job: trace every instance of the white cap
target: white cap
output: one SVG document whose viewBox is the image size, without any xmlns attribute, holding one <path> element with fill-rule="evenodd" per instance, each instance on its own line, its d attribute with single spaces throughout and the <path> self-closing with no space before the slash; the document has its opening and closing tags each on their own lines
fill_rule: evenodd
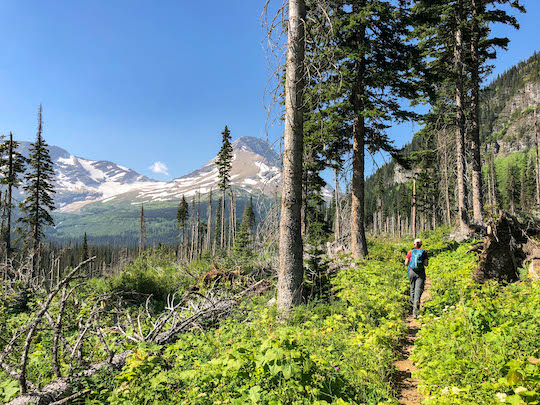
<svg viewBox="0 0 540 405">
<path fill-rule="evenodd" d="M 422 240 L 419 238 L 418 238 L 414 240 L 414 245 L 416 245 L 421 246 L 422 244 Z"/>
</svg>

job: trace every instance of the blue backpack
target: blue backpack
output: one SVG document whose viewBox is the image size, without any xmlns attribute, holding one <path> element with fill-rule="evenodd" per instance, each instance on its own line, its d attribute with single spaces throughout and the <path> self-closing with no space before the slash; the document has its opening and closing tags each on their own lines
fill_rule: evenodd
<svg viewBox="0 0 540 405">
<path fill-rule="evenodd" d="M 411 254 L 411 258 L 409 263 L 408 268 L 416 272 L 416 273 L 420 273 L 424 271 L 424 263 L 423 259 L 425 250 L 421 249 L 412 249 Z"/>
</svg>

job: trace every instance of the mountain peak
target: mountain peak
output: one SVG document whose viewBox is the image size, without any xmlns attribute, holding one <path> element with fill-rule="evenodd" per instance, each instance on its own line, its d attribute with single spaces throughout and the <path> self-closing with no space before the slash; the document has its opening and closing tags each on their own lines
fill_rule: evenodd
<svg viewBox="0 0 540 405">
<path fill-rule="evenodd" d="M 270 161 L 274 163 L 279 159 L 279 155 L 273 150 L 270 144 L 266 140 L 259 138 L 248 136 L 242 136 L 234 141 L 232 144 L 233 150 L 237 151 L 241 151 L 241 150 L 255 153 L 266 158 L 266 160 Z"/>
</svg>

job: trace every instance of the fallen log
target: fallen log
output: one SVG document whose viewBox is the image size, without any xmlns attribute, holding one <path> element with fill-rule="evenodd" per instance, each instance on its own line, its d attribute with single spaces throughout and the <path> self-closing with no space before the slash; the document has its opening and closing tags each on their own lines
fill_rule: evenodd
<svg viewBox="0 0 540 405">
<path fill-rule="evenodd" d="M 211 319 L 216 320 L 228 316 L 243 297 L 256 294 L 269 287 L 267 280 L 262 280 L 245 289 L 234 297 L 222 299 L 218 297 L 202 297 L 200 308 L 187 318 L 175 320 L 169 329 L 151 335 L 150 341 L 161 345 L 172 343 L 177 340 L 180 334 L 186 332 L 200 321 Z M 128 350 L 113 356 L 111 361 L 105 360 L 92 365 L 85 370 L 70 377 L 62 377 L 52 382 L 39 391 L 30 392 L 20 396 L 11 401 L 6 405 L 25 405 L 29 404 L 46 405 L 51 405 L 55 403 L 69 403 L 61 401 L 73 398 L 80 393 L 73 392 L 74 382 L 82 378 L 93 376 L 105 367 L 111 367 L 121 370 L 132 351 Z"/>
</svg>

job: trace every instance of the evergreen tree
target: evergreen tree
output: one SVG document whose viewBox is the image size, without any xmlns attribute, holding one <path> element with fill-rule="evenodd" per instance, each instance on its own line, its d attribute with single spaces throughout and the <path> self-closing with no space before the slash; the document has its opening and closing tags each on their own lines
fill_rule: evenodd
<svg viewBox="0 0 540 405">
<path fill-rule="evenodd" d="M 419 68 L 420 56 L 417 52 L 416 47 L 406 41 L 409 31 L 410 23 L 405 5 L 395 6 L 393 1 L 371 0 L 332 0 L 332 15 L 337 47 L 335 65 L 339 68 L 329 73 L 328 86 L 331 92 L 329 105 L 334 110 L 339 110 L 344 118 L 344 134 L 352 133 L 353 157 L 351 230 L 351 245 L 353 256 L 357 258 L 367 255 L 367 244 L 365 232 L 365 218 L 364 163 L 366 147 L 370 152 L 385 150 L 396 154 L 387 133 L 388 121 L 393 119 L 402 120 L 411 118 L 415 115 L 401 107 L 402 103 L 400 98 L 412 98 L 416 92 L 416 72 Z"/>
<path fill-rule="evenodd" d="M 490 37 L 491 30 L 490 25 L 495 23 L 506 24 L 519 28 L 516 18 L 507 14 L 504 9 L 497 9 L 495 5 L 506 4 L 524 13 L 525 10 L 518 0 L 471 0 L 468 6 L 468 12 L 470 16 L 469 32 L 470 52 L 469 65 L 471 94 L 470 105 L 470 135 L 472 150 L 472 185 L 474 218 L 477 223 L 483 223 L 483 216 L 482 212 L 483 206 L 482 184 L 480 148 L 480 86 L 483 75 L 490 71 L 487 61 L 496 57 L 495 47 L 506 48 L 510 39 L 503 37 Z"/>
<path fill-rule="evenodd" d="M 222 145 L 217 157 L 216 164 L 218 168 L 219 187 L 222 192 L 221 222 L 220 241 L 220 247 L 224 248 L 225 226 L 225 209 L 226 193 L 230 186 L 230 175 L 232 163 L 233 151 L 231 143 L 231 138 L 230 131 L 226 125 L 222 134 Z"/>
<path fill-rule="evenodd" d="M 2 150 L 2 155 L 6 154 L 8 156 L 2 162 L 1 166 L 2 176 L 1 184 L 7 187 L 5 197 L 6 225 L 2 232 L 8 254 L 11 252 L 11 228 L 13 204 L 13 188 L 16 188 L 20 186 L 22 177 L 24 173 L 26 159 L 17 150 L 19 142 L 13 141 L 12 133 L 10 132 L 9 140 L 6 140 L 0 147 Z"/>
<path fill-rule="evenodd" d="M 215 247 L 220 246 L 221 237 L 222 221 L 222 198 L 221 196 L 218 200 L 216 216 L 215 228 L 214 237 L 214 245 Z"/>
<path fill-rule="evenodd" d="M 238 255 L 242 256 L 251 255 L 252 250 L 250 249 L 253 239 L 253 229 L 255 225 L 255 214 L 254 212 L 252 199 L 251 197 L 249 205 L 246 206 L 243 213 L 239 231 L 234 243 L 234 252 Z"/>
<path fill-rule="evenodd" d="M 521 190 L 520 181 L 520 173 L 519 168 L 515 165 L 509 162 L 507 172 L 506 197 L 506 205 L 511 213 L 515 214 L 516 210 L 519 205 L 520 194 Z"/>
<path fill-rule="evenodd" d="M 185 200 L 185 196 L 183 195 L 178 207 L 177 212 L 176 220 L 178 225 L 177 226 L 182 229 L 182 244 L 185 245 L 185 239 L 186 222 L 188 218 L 189 214 L 189 209 L 187 201 Z"/>
<path fill-rule="evenodd" d="M 84 233 L 83 242 L 81 248 L 81 250 L 80 261 L 83 262 L 87 260 L 88 260 L 89 256 L 88 242 L 87 238 L 87 234 L 86 232 Z"/>
<path fill-rule="evenodd" d="M 144 250 L 147 238 L 146 231 L 146 225 L 144 215 L 144 207 L 145 206 L 141 205 L 140 215 L 139 222 L 139 243 L 138 248 L 140 253 Z"/>
<path fill-rule="evenodd" d="M 54 222 L 50 212 L 55 209 L 55 204 L 53 200 L 53 196 L 55 192 L 53 183 L 54 179 L 54 175 L 53 164 L 50 157 L 48 147 L 42 136 L 43 127 L 42 114 L 42 107 L 40 104 L 38 115 L 38 127 L 36 141 L 30 145 L 28 163 L 28 170 L 25 176 L 25 182 L 23 189 L 26 194 L 26 198 L 20 203 L 20 210 L 22 215 L 19 220 L 22 226 L 26 228 L 26 240 L 33 250 L 34 258 L 39 252 L 39 246 L 44 236 L 44 230 L 45 226 L 53 226 Z M 33 272 L 35 272 L 37 261 L 33 260 Z"/>
<path fill-rule="evenodd" d="M 534 208 L 535 203 L 536 179 L 535 167 L 532 153 L 527 160 L 527 162 L 524 168 L 524 181 L 525 201 L 522 200 L 522 206 L 524 202 L 526 207 L 528 209 Z"/>
</svg>

